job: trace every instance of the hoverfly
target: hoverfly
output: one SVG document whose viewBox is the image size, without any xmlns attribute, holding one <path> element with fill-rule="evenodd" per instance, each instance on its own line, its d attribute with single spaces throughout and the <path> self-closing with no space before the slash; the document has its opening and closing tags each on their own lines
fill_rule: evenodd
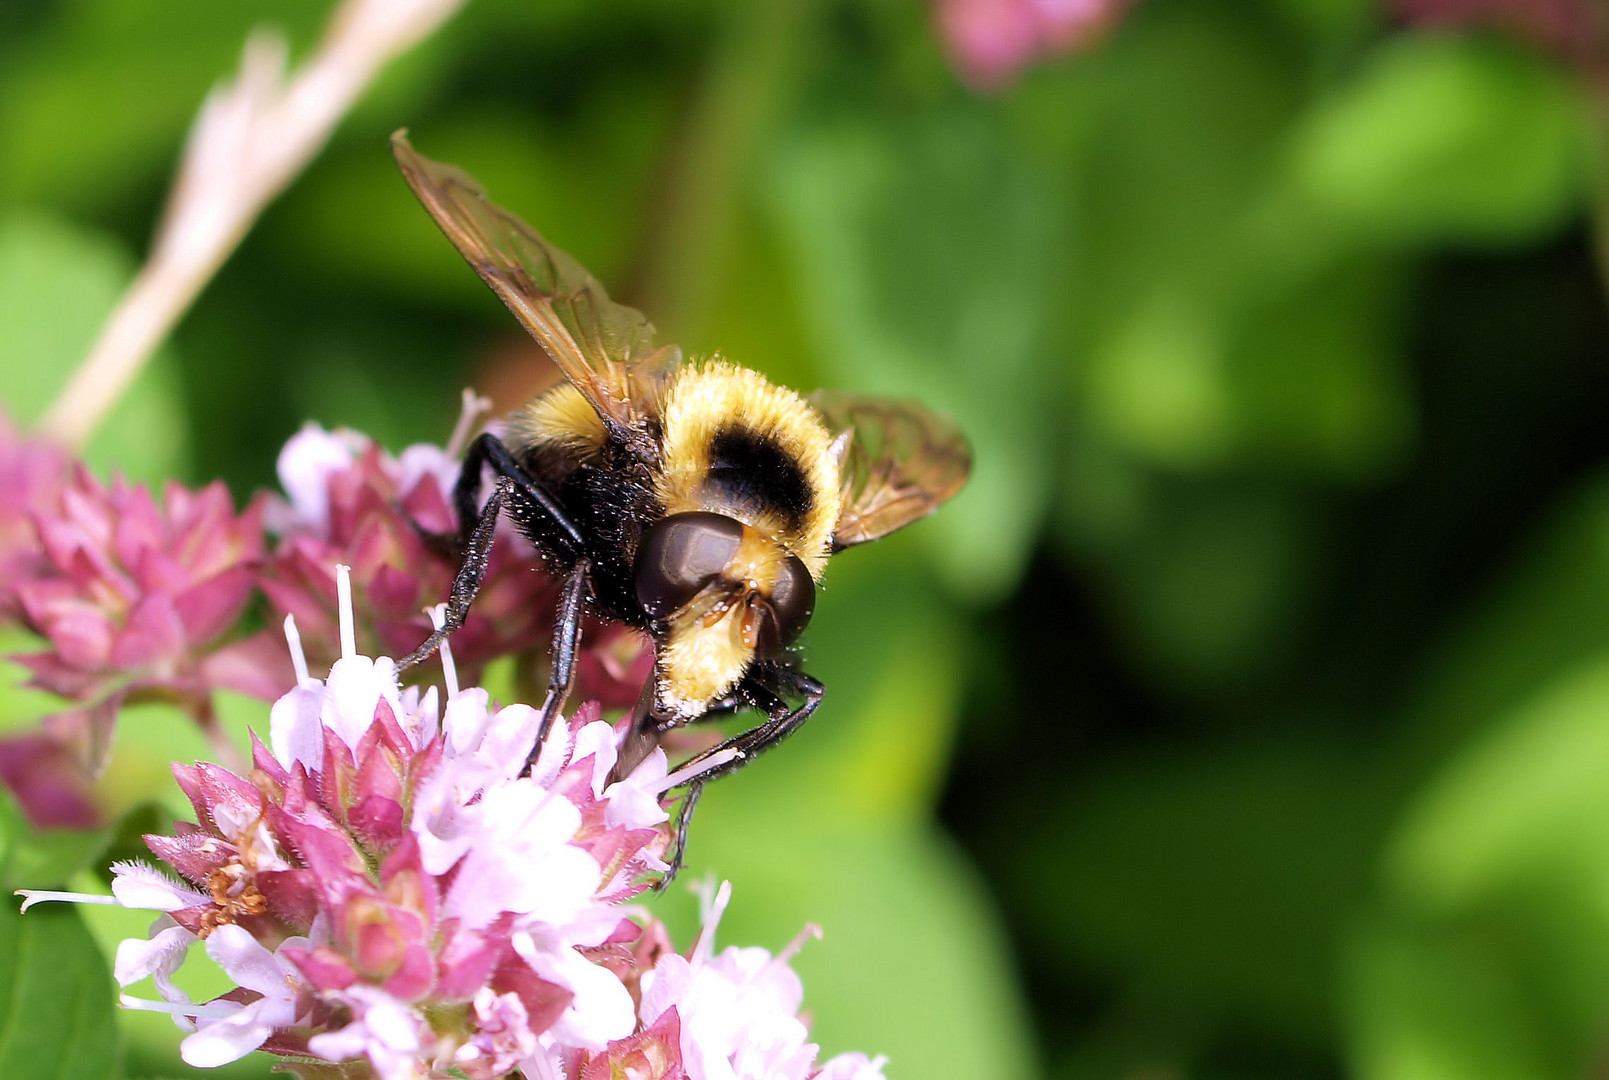
<svg viewBox="0 0 1609 1080">
<path fill-rule="evenodd" d="M 968 444 L 953 424 L 915 403 L 821 392 L 807 399 L 749 369 L 720 360 L 687 363 L 675 345 L 655 345 L 653 328 L 637 310 L 615 302 L 579 263 L 488 197 L 466 172 L 418 155 L 401 130 L 392 137 L 393 152 L 410 186 L 447 237 L 550 357 L 566 380 L 507 417 L 502 438 L 485 432 L 468 449 L 454 494 L 462 556 L 441 627 L 399 666 L 417 664 L 461 624 L 482 583 L 498 517 L 507 514 L 563 584 L 537 749 L 563 704 L 575 672 L 582 616 L 588 609 L 646 633 L 654 644 L 654 670 L 633 710 L 614 776 L 625 776 L 674 728 L 742 709 L 759 710 L 766 720 L 695 757 L 681 769 L 688 786 L 667 881 L 681 863 L 688 823 L 704 782 L 739 768 L 798 729 L 815 712 L 825 692 L 790 648 L 812 616 L 816 586 L 832 553 L 880 537 L 929 514 L 961 488 L 971 468 Z M 480 502 L 487 468 L 494 477 L 489 497 Z"/>
</svg>

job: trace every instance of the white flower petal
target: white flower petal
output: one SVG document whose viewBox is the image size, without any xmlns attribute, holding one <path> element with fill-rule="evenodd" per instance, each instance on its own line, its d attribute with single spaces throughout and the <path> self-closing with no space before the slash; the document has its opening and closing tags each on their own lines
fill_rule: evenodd
<svg viewBox="0 0 1609 1080">
<path fill-rule="evenodd" d="M 446 751 L 451 756 L 459 756 L 473 753 L 480 747 L 482 739 L 491 721 L 488 711 L 489 693 L 483 689 L 474 688 L 461 691 L 447 702 L 442 721 L 442 729 L 446 738 Z"/>
<path fill-rule="evenodd" d="M 402 716 L 399 687 L 397 683 L 395 665 L 387 658 L 372 659 L 358 654 L 337 660 L 329 673 L 321 719 L 324 726 L 332 731 L 354 750 L 373 723 L 376 709 L 382 699 L 389 702 L 396 716 Z"/>
<path fill-rule="evenodd" d="M 270 748 L 281 765 L 290 770 L 297 761 L 310 771 L 316 771 L 323 766 L 323 725 L 321 719 L 325 696 L 325 686 L 320 682 L 313 680 L 292 690 L 278 699 L 270 709 Z"/>
<path fill-rule="evenodd" d="M 513 938 L 516 950 L 540 977 L 570 990 L 574 996 L 570 1004 L 549 1029 L 549 1033 L 562 1044 L 594 1050 L 603 1050 L 609 1041 L 629 1036 L 635 1028 L 635 1009 L 630 993 L 613 972 L 588 960 L 569 947 L 552 952 L 537 949 L 529 935 L 518 934 Z"/>
<path fill-rule="evenodd" d="M 190 945 L 200 939 L 165 916 L 153 924 L 151 935 L 148 940 L 129 938 L 119 943 L 114 962 L 114 976 L 121 987 L 126 987 L 154 974 L 159 993 L 168 1001 L 189 1001 L 188 996 L 171 983 L 171 976 L 184 962 Z"/>
<path fill-rule="evenodd" d="M 227 1018 L 198 1022 L 198 1031 L 181 1041 L 181 1057 L 188 1065 L 204 1068 L 217 1067 L 239 1059 L 259 1047 L 272 1033 L 276 1025 L 265 1018 L 267 998 L 245 1006 Z"/>
<path fill-rule="evenodd" d="M 640 1014 L 644 1027 L 651 1026 L 664 1012 L 684 999 L 692 980 L 692 966 L 685 957 L 672 953 L 661 956 L 652 970 L 643 975 Z"/>
<path fill-rule="evenodd" d="M 216 928 L 206 939 L 206 953 L 240 985 L 263 994 L 268 998 L 284 999 L 293 995 L 294 989 L 286 983 L 286 968 L 277 957 L 254 938 L 249 932 L 237 925 L 226 924 Z"/>
<path fill-rule="evenodd" d="M 624 780 L 609 785 L 604 791 L 606 826 L 632 829 L 653 827 L 669 819 L 659 801 L 660 783 L 666 775 L 667 760 L 663 750 L 656 748 L 632 774 Z"/>
<path fill-rule="evenodd" d="M 557 720 L 551 727 L 529 776 L 532 782 L 545 789 L 551 786 L 563 769 L 574 756 L 571 751 L 573 746 L 570 725 L 562 720 Z M 530 709 L 528 718 L 521 714 L 521 719 L 529 721 L 530 731 L 526 736 L 528 743 L 534 741 L 537 716 L 536 710 Z"/>
<path fill-rule="evenodd" d="M 510 781 L 523 773 L 535 740 L 540 721 L 539 711 L 527 705 L 516 704 L 504 707 L 495 714 L 486 730 L 480 749 L 480 755 L 489 762 L 500 766 L 499 777 Z M 550 730 L 549 738 L 544 747 L 544 755 L 555 742 L 554 736 L 561 731 L 566 734 L 559 740 L 561 745 L 567 745 L 568 725 L 560 718 Z M 533 782 L 545 788 L 552 784 L 552 776 L 545 780 L 533 777 Z"/>
<path fill-rule="evenodd" d="M 337 1062 L 364 1056 L 369 1042 L 369 1034 L 365 1025 L 360 1021 L 356 1021 L 341 1029 L 316 1035 L 309 1040 L 309 1049 L 311 1053 L 326 1060 Z"/>
<path fill-rule="evenodd" d="M 208 902 L 210 897 L 169 877 L 150 865 L 135 861 L 122 861 L 112 865 L 113 879 L 111 886 L 113 894 L 122 907 L 163 911 L 173 911 Z"/>
<path fill-rule="evenodd" d="M 328 480 L 332 474 L 352 464 L 355 454 L 350 442 L 310 422 L 286 443 L 278 456 L 277 471 L 281 486 L 288 497 L 295 516 L 312 531 L 321 536 L 327 535 L 329 520 Z"/>
<path fill-rule="evenodd" d="M 864 1053 L 851 1052 L 837 1055 L 825 1063 L 816 1080 L 884 1080 L 883 1069 L 888 1059 L 882 1055 L 869 1059 Z"/>
<path fill-rule="evenodd" d="M 616 736 L 612 727 L 601 720 L 586 724 L 577 735 L 575 749 L 571 757 L 571 761 L 582 761 L 590 755 L 595 757 L 591 782 L 594 797 L 601 797 L 604 785 L 618 758 L 616 746 Z"/>
</svg>

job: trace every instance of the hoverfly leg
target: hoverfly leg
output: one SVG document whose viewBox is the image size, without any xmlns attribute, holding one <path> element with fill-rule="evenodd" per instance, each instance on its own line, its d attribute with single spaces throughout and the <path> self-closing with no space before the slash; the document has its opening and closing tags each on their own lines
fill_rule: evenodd
<svg viewBox="0 0 1609 1080">
<path fill-rule="evenodd" d="M 690 778 L 689 783 L 702 783 L 736 771 L 798 730 L 816 711 L 825 695 L 825 686 L 808 674 L 789 672 L 786 677 L 791 686 L 785 688 L 804 696 L 804 703 L 790 710 L 781 699 L 764 687 L 751 687 L 751 695 L 759 702 L 768 698 L 771 705 L 767 710 L 771 717 L 766 722 L 726 740 L 717 746 L 698 755 L 681 768 L 686 769 L 700 762 L 720 758 L 719 762 Z"/>
<path fill-rule="evenodd" d="M 495 534 L 497 520 L 512 487 L 512 481 L 500 477 L 498 482 L 464 541 L 462 561 L 452 585 L 443 622 L 421 645 L 397 664 L 398 671 L 405 670 L 430 656 L 449 635 L 461 627 L 471 604 L 479 591 L 485 575 Z"/>
<path fill-rule="evenodd" d="M 695 781 L 689 787 L 680 807 L 674 844 L 667 860 L 668 867 L 664 874 L 652 887 L 655 892 L 662 892 L 669 886 L 684 865 L 688 832 L 694 811 L 703 791 L 703 783 Z"/>
<path fill-rule="evenodd" d="M 557 501 L 522 468 L 505 445 L 488 431 L 477 437 L 467 451 L 454 494 L 454 499 L 460 523 L 476 518 L 484 466 L 489 464 L 497 477 L 511 481 L 517 492 L 509 501 L 511 507 L 526 510 L 520 516 L 527 528 L 536 528 L 543 535 L 529 537 L 539 547 L 552 547 L 572 558 L 581 556 L 586 543 L 580 531 Z"/>
<path fill-rule="evenodd" d="M 539 712 L 540 720 L 536 742 L 533 747 L 528 765 L 534 763 L 555 719 L 562 708 L 574 679 L 578 661 L 578 648 L 582 621 L 590 591 L 589 571 L 591 562 L 583 558 L 576 563 L 565 582 L 556 618 L 550 668 L 548 692 Z"/>
<path fill-rule="evenodd" d="M 581 533 L 557 502 L 523 470 L 503 444 L 488 432 L 473 441 L 464 460 L 453 495 L 461 528 L 456 545 L 461 549 L 462 561 L 451 588 L 443 625 L 397 665 L 403 671 L 429 657 L 449 635 L 461 627 L 484 579 L 500 513 L 506 509 L 538 548 L 544 545 L 569 558 L 579 557 L 583 548 Z M 485 466 L 490 465 L 496 477 L 492 491 L 484 506 L 478 504 Z"/>
<path fill-rule="evenodd" d="M 742 686 L 741 693 L 750 703 L 765 709 L 769 717 L 767 721 L 696 756 L 676 771 L 695 769 L 699 761 L 714 761 L 713 766 L 686 779 L 688 790 L 678 816 L 678 826 L 667 872 L 653 888 L 661 892 L 678 873 L 685 860 L 688 828 L 704 784 L 711 780 L 734 772 L 799 729 L 820 706 L 826 690 L 819 681 L 804 673 L 788 670 L 771 675 L 790 684 L 779 689 L 796 692 L 805 698 L 801 705 L 792 709 L 772 690 L 756 681 Z"/>
</svg>

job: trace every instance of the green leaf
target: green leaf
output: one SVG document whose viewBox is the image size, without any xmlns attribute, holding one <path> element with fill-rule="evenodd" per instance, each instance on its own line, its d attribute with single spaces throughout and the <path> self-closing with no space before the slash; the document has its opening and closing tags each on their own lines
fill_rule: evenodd
<svg viewBox="0 0 1609 1080">
<path fill-rule="evenodd" d="M 1561 224 L 1582 182 L 1584 116 L 1563 71 L 1538 54 L 1485 37 L 1454 37 L 1428 33 L 1387 38 L 1349 85 L 1314 111 L 1295 140 L 1294 174 L 1307 197 L 1339 223 L 1376 242 L 1422 243 L 1430 241 L 1516 242 Z"/>
<path fill-rule="evenodd" d="M 1137 10 L 1124 32 L 1091 60 L 1094 71 L 1082 94 L 1067 91 L 1069 102 L 1089 98 L 1098 103 L 1079 175 L 1080 229 L 1073 237 L 1085 347 L 1069 352 L 1091 440 L 1165 470 L 1200 474 L 1248 461 L 1353 478 L 1372 477 L 1400 459 L 1410 433 L 1411 400 L 1397 349 L 1392 307 L 1401 282 L 1390 262 L 1354 251 L 1330 219 L 1290 191 L 1288 144 L 1313 81 L 1243 5 L 1230 16 L 1190 4 Z"/>
<path fill-rule="evenodd" d="M 0 218 L 0 403 L 15 422 L 32 423 L 44 411 L 86 354 L 133 273 L 133 259 L 113 241 L 56 218 L 34 213 L 16 213 Z M 187 430 L 173 356 L 160 349 L 90 441 L 84 458 L 104 476 L 115 471 L 136 480 L 153 482 L 185 472 Z"/>
<path fill-rule="evenodd" d="M 1578 894 L 1572 906 L 1587 911 L 1609 883 L 1609 777 L 1609 658 L 1598 658 L 1547 686 L 1463 750 L 1433 781 L 1401 828 L 1390 859 L 1392 895 L 1420 913 L 1448 914 L 1492 898 L 1507 896 L 1526 881 L 1564 901 L 1562 891 Z M 1594 936 L 1609 950 L 1609 915 L 1606 911 Z M 1609 953 L 1604 954 L 1604 969 L 1609 980 Z"/>
<path fill-rule="evenodd" d="M 1609 723 L 1609 652 L 1601 654 L 1543 686 L 1500 717 L 1435 775 L 1404 816 L 1388 852 L 1377 932 L 1356 945 L 1350 993 L 1358 1019 L 1358 1059 L 1364 1075 L 1388 1080 L 1426 1075 L 1486 1077 L 1579 1076 L 1601 1052 L 1601 1018 L 1609 1007 L 1609 912 L 1602 899 L 1609 890 Z"/>
<path fill-rule="evenodd" d="M 816 336 L 817 369 L 836 388 L 914 397 L 957 418 L 974 446 L 975 470 L 966 490 L 923 531 L 949 583 L 965 596 L 990 597 L 1009 587 L 1021 571 L 1046 500 L 1050 476 L 1042 446 L 1048 440 L 1051 404 L 1035 374 L 1042 365 L 1047 277 L 1061 227 L 1049 179 L 1008 135 L 974 108 L 959 106 L 917 117 L 879 115 L 869 107 L 812 124 L 787 139 L 768 175 L 769 203 L 801 277 L 801 305 Z"/>
<path fill-rule="evenodd" d="M 114 1016 L 114 984 L 106 964 L 75 909 L 68 904 L 45 904 L 22 916 L 9 897 L 0 907 L 0 1075 L 47 1080 L 103 1080 L 121 1075 L 121 1042 Z"/>
<path fill-rule="evenodd" d="M 235 72 L 247 33 L 265 18 L 307 39 L 327 16 L 329 5 L 318 0 L 282 0 L 266 12 L 243 7 L 217 9 L 198 19 L 195 12 L 156 0 L 89 0 L 50 8 L 35 32 L 7 45 L 7 63 L 0 73 L 0 196 L 12 201 L 79 207 L 113 201 L 135 184 L 142 197 L 171 170 L 184 134 L 210 87 Z"/>
<path fill-rule="evenodd" d="M 1132 754 L 1103 768 L 1071 775 L 1052 792 L 1032 791 L 1004 808 L 1003 817 L 1024 823 L 1016 835 L 1001 837 L 990 868 L 1040 954 L 1035 963 L 1048 972 L 1067 966 L 1149 989 L 1209 1026 L 1231 1018 L 1246 1019 L 1298 1042 L 1320 1045 L 1330 1035 L 1335 936 L 1367 894 L 1383 794 L 1359 764 L 1335 746 L 1288 740 L 1184 754 Z"/>
<path fill-rule="evenodd" d="M 111 836 L 111 830 L 46 829 L 34 831 L 15 847 L 6 880 L 8 885 L 37 888 L 59 886 L 80 870 L 90 865 L 105 850 Z"/>
<path fill-rule="evenodd" d="M 1369 924 L 1350 942 L 1346 982 L 1352 1074 L 1362 1080 L 1551 1080 L 1581 1073 L 1557 1068 L 1546 1034 L 1536 1028 L 1530 1015 L 1534 1001 L 1510 965 L 1492 952 L 1490 936 L 1475 932 L 1432 939 L 1385 925 Z"/>
</svg>

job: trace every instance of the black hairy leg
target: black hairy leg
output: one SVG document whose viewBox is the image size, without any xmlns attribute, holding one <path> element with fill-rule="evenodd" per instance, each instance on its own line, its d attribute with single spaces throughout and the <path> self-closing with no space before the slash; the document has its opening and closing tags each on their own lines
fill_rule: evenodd
<svg viewBox="0 0 1609 1080">
<path fill-rule="evenodd" d="M 428 658 L 448 636 L 460 628 L 483 583 L 500 514 L 506 510 L 539 551 L 550 552 L 569 562 L 580 558 L 584 545 L 580 532 L 556 500 L 519 466 L 505 446 L 488 432 L 478 437 L 468 449 L 454 493 L 460 528 L 458 543 L 462 561 L 451 588 L 443 623 L 420 646 L 397 664 L 401 671 Z M 483 507 L 477 505 L 485 468 L 490 465 L 496 476 L 492 492 Z"/>
<path fill-rule="evenodd" d="M 551 656 L 548 690 L 539 713 L 540 719 L 537 737 L 526 766 L 534 764 L 556 717 L 562 708 L 574 680 L 578 661 L 578 647 L 583 616 L 590 594 L 589 561 L 583 558 L 577 562 L 566 579 L 556 617 Z"/>
<path fill-rule="evenodd" d="M 574 559 L 582 554 L 586 543 L 579 529 L 555 498 L 524 470 L 502 442 L 489 432 L 477 437 L 467 450 L 454 492 L 454 502 L 460 525 L 460 541 L 466 545 L 473 528 L 469 523 L 477 520 L 481 513 L 478 503 L 485 468 L 490 465 L 495 477 L 510 481 L 518 495 L 507 503 L 530 540 L 540 551 L 549 551 Z"/>
<path fill-rule="evenodd" d="M 750 674 L 740 685 L 737 693 L 745 703 L 766 710 L 768 720 L 731 738 L 685 762 L 676 772 L 691 772 L 690 777 L 682 782 L 688 789 L 678 816 L 678 828 L 667 871 L 654 888 L 659 891 L 665 889 L 680 871 L 685 859 L 688 829 L 703 787 L 708 781 L 735 772 L 797 731 L 816 711 L 825 695 L 825 686 L 814 678 L 790 667 Z M 801 695 L 804 700 L 799 706 L 790 708 L 781 695 Z"/>
</svg>

